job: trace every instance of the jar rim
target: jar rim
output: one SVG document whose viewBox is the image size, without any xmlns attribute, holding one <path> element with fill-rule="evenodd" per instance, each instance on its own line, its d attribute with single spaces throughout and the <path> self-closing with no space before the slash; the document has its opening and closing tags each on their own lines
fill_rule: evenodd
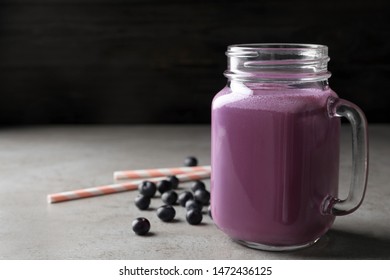
<svg viewBox="0 0 390 280">
<path fill-rule="evenodd" d="M 316 49 L 321 48 L 327 48 L 327 46 L 325 45 L 320 44 L 300 43 L 246 43 L 242 44 L 233 44 L 228 46 L 228 48 L 232 47 L 249 48 L 266 48 L 281 49 L 286 48 L 290 49 L 292 48 L 303 49 L 312 48 Z"/>
<path fill-rule="evenodd" d="M 299 83 L 309 81 L 321 81 L 326 80 L 330 77 L 330 73 L 327 69 L 327 64 L 329 60 L 328 51 L 328 47 L 324 45 L 312 44 L 282 43 L 255 43 L 251 44 L 237 44 L 228 46 L 226 54 L 228 57 L 228 69 L 223 73 L 230 79 L 245 81 L 254 81 L 269 82 L 278 81 Z"/>
<path fill-rule="evenodd" d="M 259 55 L 259 52 L 264 53 L 269 53 L 269 52 L 282 54 L 293 53 L 298 53 L 305 56 L 318 58 L 319 57 L 323 57 L 328 55 L 328 48 L 326 45 L 316 44 L 292 43 L 250 43 L 246 44 L 237 44 L 229 45 L 227 49 L 226 55 L 229 57 L 233 56 L 238 57 L 255 57 Z"/>
</svg>

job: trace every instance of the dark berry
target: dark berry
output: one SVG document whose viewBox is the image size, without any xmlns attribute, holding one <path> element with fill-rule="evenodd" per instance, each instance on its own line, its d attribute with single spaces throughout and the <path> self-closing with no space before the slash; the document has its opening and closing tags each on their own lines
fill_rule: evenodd
<svg viewBox="0 0 390 280">
<path fill-rule="evenodd" d="M 191 187 L 192 192 L 194 192 L 199 189 L 204 190 L 206 190 L 206 186 L 205 185 L 202 181 L 198 180 L 194 182 Z"/>
<path fill-rule="evenodd" d="M 145 210 L 149 207 L 151 200 L 151 198 L 143 195 L 138 195 L 135 199 L 135 205 L 141 210 Z"/>
<path fill-rule="evenodd" d="M 210 195 L 209 191 L 205 190 L 200 190 L 195 191 L 194 195 L 194 199 L 198 201 L 204 205 L 208 205 L 210 200 Z"/>
<path fill-rule="evenodd" d="M 198 165 L 198 161 L 197 158 L 196 158 L 192 156 L 187 156 L 189 157 L 185 158 L 184 162 L 184 166 L 189 166 L 187 167 L 196 166 Z"/>
<path fill-rule="evenodd" d="M 192 210 L 187 211 L 186 215 L 186 219 L 189 224 L 193 225 L 197 225 L 201 223 L 203 216 L 201 211 L 194 209 L 190 209 Z"/>
<path fill-rule="evenodd" d="M 176 176 L 172 175 L 173 176 L 168 176 L 168 181 L 170 181 L 172 185 L 172 188 L 175 189 L 177 188 L 179 184 L 179 180 Z"/>
<path fill-rule="evenodd" d="M 157 209 L 157 214 L 158 218 L 165 222 L 168 222 L 173 220 L 176 214 L 175 208 L 170 205 L 163 205 Z"/>
<path fill-rule="evenodd" d="M 203 206 L 202 204 L 197 201 L 193 200 L 195 199 L 189 199 L 191 200 L 187 200 L 186 204 L 185 202 L 185 207 L 187 211 L 192 210 L 190 209 L 195 209 L 201 211 Z"/>
<path fill-rule="evenodd" d="M 162 198 L 161 196 L 163 202 L 168 205 L 173 205 L 177 202 L 178 196 L 178 195 L 175 191 L 171 190 L 169 191 L 167 191 L 162 194 Z"/>
<path fill-rule="evenodd" d="M 186 202 L 191 199 L 193 199 L 193 195 L 192 193 L 188 191 L 185 191 L 181 193 L 180 194 L 178 198 L 178 202 L 181 206 L 185 207 Z"/>
<path fill-rule="evenodd" d="M 209 205 L 208 210 L 208 214 L 211 219 L 212 219 L 211 205 Z"/>
<path fill-rule="evenodd" d="M 144 235 L 148 233 L 150 229 L 150 223 L 146 218 L 140 217 L 141 218 L 136 218 L 132 223 L 132 228 L 134 232 L 138 235 Z"/>
<path fill-rule="evenodd" d="M 155 194 L 157 189 L 156 184 L 150 181 L 143 181 L 138 187 L 140 194 L 141 194 L 148 197 L 153 197 Z"/>
<path fill-rule="evenodd" d="M 172 183 L 170 181 L 166 180 L 163 180 L 157 183 L 157 188 L 160 193 L 163 194 L 163 193 L 172 189 Z"/>
</svg>

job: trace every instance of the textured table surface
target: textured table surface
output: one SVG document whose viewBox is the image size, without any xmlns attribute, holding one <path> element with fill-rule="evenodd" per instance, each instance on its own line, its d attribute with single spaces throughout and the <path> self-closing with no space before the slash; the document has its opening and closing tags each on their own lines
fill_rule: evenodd
<svg viewBox="0 0 390 280">
<path fill-rule="evenodd" d="M 371 125 L 369 129 L 370 137 L 370 170 L 367 193 L 362 206 L 353 214 L 338 218 L 330 231 L 315 245 L 307 249 L 286 253 L 274 253 L 249 249 L 233 242 L 215 227 L 209 217 L 205 216 L 200 226 L 189 226 L 185 220 L 183 208 L 177 207 L 177 219 L 172 223 L 163 223 L 156 218 L 155 209 L 161 204 L 158 198 L 152 200 L 152 209 L 142 212 L 135 207 L 133 201 L 137 192 L 127 192 L 54 204 L 47 204 L 46 194 L 111 183 L 114 170 L 180 166 L 187 155 L 195 155 L 205 165 L 210 163 L 210 126 L 81 126 L 0 128 L 0 232 L 0 259 L 7 259 L 390 259 L 390 125 Z M 351 162 L 349 127 L 342 127 L 340 193 L 345 194 L 349 186 Z M 131 221 L 141 215 L 151 220 L 151 234 L 143 237 L 137 236 L 131 231 Z"/>
</svg>

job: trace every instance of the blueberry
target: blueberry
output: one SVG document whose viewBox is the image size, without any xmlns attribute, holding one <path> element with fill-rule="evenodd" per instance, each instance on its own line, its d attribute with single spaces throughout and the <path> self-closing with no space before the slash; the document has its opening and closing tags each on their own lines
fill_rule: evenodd
<svg viewBox="0 0 390 280">
<path fill-rule="evenodd" d="M 157 187 L 158 191 L 162 194 L 167 191 L 171 190 L 172 188 L 172 183 L 170 181 L 166 180 L 161 180 L 163 181 L 158 182 Z"/>
<path fill-rule="evenodd" d="M 206 190 L 201 190 L 199 189 L 195 191 L 194 196 L 195 200 L 196 200 L 203 204 L 204 205 L 208 205 L 210 200 L 210 192 Z"/>
<path fill-rule="evenodd" d="M 187 211 L 192 210 L 190 209 L 195 209 L 201 211 L 203 206 L 202 204 L 197 201 L 193 200 L 195 199 L 189 199 L 191 200 L 187 200 L 186 204 L 185 202 L 185 207 Z"/>
<path fill-rule="evenodd" d="M 151 198 L 147 196 L 142 195 L 138 195 L 135 199 L 135 205 L 141 210 L 145 210 L 149 207 L 151 200 Z"/>
<path fill-rule="evenodd" d="M 175 191 L 171 190 L 169 191 L 167 191 L 162 194 L 162 198 L 161 196 L 163 202 L 168 205 L 173 205 L 177 202 L 178 196 L 178 195 Z"/>
<path fill-rule="evenodd" d="M 194 209 L 190 209 L 192 210 L 187 211 L 186 215 L 186 219 L 189 224 L 193 225 L 197 225 L 201 223 L 203 216 L 201 211 Z"/>
<path fill-rule="evenodd" d="M 155 194 L 157 189 L 156 184 L 150 181 L 143 181 L 138 187 L 140 194 L 141 194 L 148 197 L 153 197 Z"/>
<path fill-rule="evenodd" d="M 202 181 L 198 180 L 196 181 L 195 181 L 191 187 L 192 192 L 194 192 L 199 189 L 204 190 L 206 190 L 206 186 L 205 185 Z"/>
<path fill-rule="evenodd" d="M 196 166 L 198 165 L 198 161 L 196 157 L 190 156 L 189 156 L 185 158 L 184 162 L 184 166 L 189 166 L 187 167 Z"/>
<path fill-rule="evenodd" d="M 172 185 L 172 188 L 175 189 L 177 188 L 179 184 L 179 180 L 176 176 L 172 175 L 173 176 L 168 176 L 168 181 L 170 181 Z"/>
<path fill-rule="evenodd" d="M 185 191 L 181 193 L 178 198 L 178 201 L 181 206 L 185 207 L 186 202 L 191 199 L 193 199 L 193 195 L 192 193 L 188 191 Z"/>
<path fill-rule="evenodd" d="M 150 223 L 146 218 L 140 217 L 141 218 L 136 218 L 132 223 L 132 228 L 134 232 L 138 235 L 144 235 L 148 233 L 150 229 Z"/>
<path fill-rule="evenodd" d="M 158 218 L 165 222 L 168 222 L 173 220 L 176 214 L 175 208 L 170 205 L 163 205 L 157 209 L 157 214 Z"/>
</svg>

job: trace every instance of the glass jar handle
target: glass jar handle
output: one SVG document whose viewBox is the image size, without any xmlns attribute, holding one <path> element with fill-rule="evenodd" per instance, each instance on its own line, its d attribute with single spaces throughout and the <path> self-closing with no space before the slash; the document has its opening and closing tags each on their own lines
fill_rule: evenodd
<svg viewBox="0 0 390 280">
<path fill-rule="evenodd" d="M 354 104 L 348 101 L 341 99 L 332 97 L 328 99 L 328 113 L 330 117 L 346 117 L 351 124 L 352 128 L 352 174 L 350 187 L 348 197 L 343 200 L 330 196 L 326 197 L 324 201 L 322 210 L 323 214 L 342 215 L 346 215 L 355 211 L 361 204 L 364 198 L 367 183 L 368 167 L 368 147 L 367 122 L 364 114 L 360 108 Z"/>
</svg>

